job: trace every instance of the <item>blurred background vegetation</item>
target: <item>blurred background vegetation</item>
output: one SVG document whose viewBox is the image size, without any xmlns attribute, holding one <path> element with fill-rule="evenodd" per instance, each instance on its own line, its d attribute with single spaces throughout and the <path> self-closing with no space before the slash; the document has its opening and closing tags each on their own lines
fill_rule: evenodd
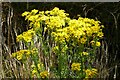
<svg viewBox="0 0 120 80">
<path fill-rule="evenodd" d="M 24 11 L 30 11 L 34 9 L 37 9 L 42 11 L 51 10 L 55 7 L 57 7 L 64 10 L 68 13 L 69 13 L 71 18 L 78 18 L 78 15 L 82 17 L 85 17 L 98 20 L 101 21 L 101 22 L 105 27 L 103 31 L 104 35 L 104 37 L 101 41 L 102 45 L 100 49 L 99 48 L 98 53 L 96 57 L 97 64 L 99 64 L 99 73 L 100 73 L 99 77 L 104 78 L 108 78 L 119 77 L 120 75 L 119 70 L 120 72 L 120 58 L 119 60 L 120 52 L 120 35 L 119 37 L 120 31 L 120 3 L 118 3 L 110 2 L 112 3 L 96 2 L 85 3 L 81 2 L 59 2 L 61 3 L 55 2 L 26 2 L 22 3 L 18 2 L 16 3 L 12 2 L 12 3 L 3 2 L 2 5 L 2 46 L 3 70 L 3 74 L 1 74 L 5 77 L 12 77 L 15 75 L 11 74 L 11 75 L 8 73 L 14 72 L 12 66 L 14 65 L 12 62 L 12 58 L 11 60 L 9 55 L 11 55 L 11 53 L 21 49 L 22 48 L 24 48 L 24 44 L 20 44 L 16 43 L 16 36 L 20 34 L 24 31 L 28 30 L 28 24 L 21 15 Z"/>
</svg>

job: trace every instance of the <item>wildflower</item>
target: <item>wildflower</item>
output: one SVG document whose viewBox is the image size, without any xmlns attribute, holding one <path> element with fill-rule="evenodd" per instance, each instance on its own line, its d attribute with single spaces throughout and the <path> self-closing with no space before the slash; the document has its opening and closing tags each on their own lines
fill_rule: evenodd
<svg viewBox="0 0 120 80">
<path fill-rule="evenodd" d="M 39 11 L 35 9 L 34 9 L 30 12 L 33 12 L 35 14 Z"/>
<path fill-rule="evenodd" d="M 96 42 L 96 46 L 99 47 L 101 45 L 100 42 Z"/>
<path fill-rule="evenodd" d="M 92 70 L 93 72 L 97 72 L 97 69 L 93 68 Z"/>
<path fill-rule="evenodd" d="M 23 34 L 18 35 L 16 39 L 18 41 L 22 40 L 22 39 L 27 42 L 31 42 L 32 38 L 35 34 L 35 30 L 34 32 L 33 29 L 31 29 L 27 31 L 22 33 Z"/>
<path fill-rule="evenodd" d="M 81 38 L 80 41 L 82 44 L 85 44 L 87 40 L 86 38 Z"/>
<path fill-rule="evenodd" d="M 33 71 L 32 69 L 32 75 L 35 75 L 37 72 L 38 71 L 34 69 Z"/>
<path fill-rule="evenodd" d="M 16 41 L 18 42 L 23 39 L 23 38 L 22 34 L 21 34 L 17 36 Z"/>
<path fill-rule="evenodd" d="M 102 32 L 98 32 L 97 36 L 101 38 L 103 37 L 103 33 Z"/>
<path fill-rule="evenodd" d="M 72 63 L 71 68 L 71 70 L 76 71 L 80 71 L 80 65 L 82 64 L 78 63 Z"/>
<path fill-rule="evenodd" d="M 83 52 L 83 55 L 88 55 L 88 53 L 87 52 Z"/>
<path fill-rule="evenodd" d="M 59 11 L 59 9 L 60 8 L 56 7 L 52 10 L 55 11 Z"/>
<path fill-rule="evenodd" d="M 85 78 L 94 78 L 97 74 L 97 69 L 93 68 L 94 69 L 89 69 L 85 70 L 86 76 Z"/>
<path fill-rule="evenodd" d="M 47 78 L 49 76 L 49 72 L 48 71 L 44 71 L 40 73 L 41 78 Z"/>
<path fill-rule="evenodd" d="M 65 25 L 65 23 L 64 19 L 63 19 L 59 16 L 50 16 L 50 20 L 48 21 L 46 22 L 48 23 L 46 23 L 49 28 L 52 29 L 58 29 L 63 28 L 61 27 Z"/>
<path fill-rule="evenodd" d="M 27 56 L 23 58 L 27 59 L 30 55 L 31 51 L 29 50 L 21 50 L 19 51 L 18 51 L 14 53 L 12 53 L 12 57 L 14 57 L 18 59 L 18 60 L 22 60 L 24 55 L 25 56 Z"/>
<path fill-rule="evenodd" d="M 37 69 L 38 67 L 38 71 L 39 70 L 43 69 L 41 68 L 44 67 L 42 63 L 38 63 L 36 67 L 35 64 L 32 64 L 31 67 L 33 69 Z"/>
<path fill-rule="evenodd" d="M 44 15 L 45 12 L 43 11 L 39 11 L 40 16 L 41 15 Z"/>
<path fill-rule="evenodd" d="M 40 71 L 43 66 L 43 64 L 39 63 L 38 62 L 37 66 Z"/>
<path fill-rule="evenodd" d="M 52 51 L 55 52 L 59 50 L 59 46 L 54 46 L 56 47 L 53 47 Z"/>
<path fill-rule="evenodd" d="M 11 54 L 13 55 L 12 56 L 13 58 L 17 56 L 16 52 Z"/>
<path fill-rule="evenodd" d="M 30 21 L 36 20 L 34 18 L 34 17 L 35 16 L 31 16 L 27 19 Z"/>
<path fill-rule="evenodd" d="M 19 60 L 23 59 L 22 58 L 22 55 L 18 55 L 17 58 Z"/>
<path fill-rule="evenodd" d="M 33 48 L 31 51 L 32 54 L 37 53 L 38 53 L 38 49 L 37 48 Z"/>
<path fill-rule="evenodd" d="M 98 33 L 100 29 L 100 27 L 98 26 L 93 26 L 92 25 L 91 30 L 93 33 Z"/>
<path fill-rule="evenodd" d="M 93 45 L 91 46 L 95 46 L 100 47 L 101 45 L 101 43 L 97 41 L 98 42 L 93 41 L 89 42 Z"/>
<path fill-rule="evenodd" d="M 51 12 L 49 11 L 45 11 L 45 14 L 49 14 Z"/>
<path fill-rule="evenodd" d="M 40 20 L 42 20 L 46 21 L 46 25 L 47 24 L 47 20 L 49 20 L 49 17 L 44 15 L 40 17 Z"/>
<path fill-rule="evenodd" d="M 22 13 L 22 15 L 23 17 L 28 15 L 30 12 L 24 11 L 26 12 Z"/>
</svg>

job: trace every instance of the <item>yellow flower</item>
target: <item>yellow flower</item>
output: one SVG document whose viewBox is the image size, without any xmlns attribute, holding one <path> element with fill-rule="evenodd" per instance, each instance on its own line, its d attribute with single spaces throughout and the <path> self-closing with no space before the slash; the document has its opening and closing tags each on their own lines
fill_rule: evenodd
<svg viewBox="0 0 120 80">
<path fill-rule="evenodd" d="M 98 33 L 100 29 L 100 27 L 98 26 L 93 26 L 92 25 L 91 30 L 93 33 Z"/>
<path fill-rule="evenodd" d="M 92 41 L 90 42 L 92 46 L 93 45 L 95 44 L 95 41 Z"/>
<path fill-rule="evenodd" d="M 27 56 L 23 58 L 25 59 L 29 58 L 31 51 L 29 50 L 21 50 L 19 51 L 18 51 L 14 53 L 12 53 L 12 57 L 14 57 L 18 59 L 18 60 L 22 60 L 24 55 L 25 56 Z"/>
<path fill-rule="evenodd" d="M 82 44 L 85 44 L 87 40 L 86 38 L 81 38 L 80 41 Z"/>
<path fill-rule="evenodd" d="M 22 58 L 22 55 L 18 55 L 17 58 L 19 60 L 23 59 Z"/>
<path fill-rule="evenodd" d="M 59 16 L 50 16 L 49 20 L 50 19 L 49 21 L 46 21 L 47 26 L 51 29 L 61 29 L 63 25 L 64 26 L 65 26 L 65 22 L 64 19 L 63 19 Z"/>
<path fill-rule="evenodd" d="M 31 55 L 32 53 L 33 55 L 38 53 L 38 49 L 37 48 L 33 48 L 31 51 Z"/>
<path fill-rule="evenodd" d="M 47 20 L 49 20 L 49 17 L 44 15 L 40 17 L 40 20 L 42 20 L 46 21 L 46 25 L 47 24 Z"/>
<path fill-rule="evenodd" d="M 44 11 L 39 11 L 40 16 L 41 15 L 44 15 Z"/>
<path fill-rule="evenodd" d="M 104 36 L 102 32 L 98 32 L 97 36 L 101 38 Z"/>
<path fill-rule="evenodd" d="M 76 71 L 80 71 L 80 65 L 82 64 L 78 63 L 72 63 L 71 68 L 71 70 Z"/>
<path fill-rule="evenodd" d="M 16 53 L 12 53 L 12 56 L 13 58 L 16 57 L 17 54 Z"/>
<path fill-rule="evenodd" d="M 35 20 L 35 16 L 31 16 L 27 19 L 30 21 L 31 21 Z"/>
<path fill-rule="evenodd" d="M 33 12 L 35 14 L 39 11 L 35 9 L 34 9 L 30 12 Z"/>
<path fill-rule="evenodd" d="M 18 35 L 16 39 L 18 41 L 22 40 L 22 39 L 26 41 L 27 42 L 31 42 L 32 38 L 35 34 L 35 30 L 34 32 L 33 29 L 31 29 L 27 31 L 22 33 L 23 34 Z"/>
<path fill-rule="evenodd" d="M 59 46 L 54 46 L 56 47 L 53 47 L 52 51 L 55 52 L 58 50 L 59 50 Z"/>
<path fill-rule="evenodd" d="M 22 13 L 22 15 L 23 17 L 28 15 L 30 12 L 24 11 L 26 12 Z"/>
<path fill-rule="evenodd" d="M 96 42 L 96 46 L 99 47 L 101 46 L 101 43 L 100 42 Z"/>
<path fill-rule="evenodd" d="M 93 41 L 89 42 L 94 46 L 94 45 L 98 47 L 102 46 L 101 45 L 101 43 L 97 41 L 98 42 Z"/>
<path fill-rule="evenodd" d="M 51 12 L 49 11 L 45 11 L 45 14 L 49 14 Z"/>
<path fill-rule="evenodd" d="M 39 70 L 41 70 L 43 66 L 43 64 L 39 63 L 38 62 L 37 66 Z"/>
<path fill-rule="evenodd" d="M 88 55 L 88 52 L 83 52 L 83 55 Z"/>
<path fill-rule="evenodd" d="M 18 42 L 23 39 L 23 38 L 22 34 L 21 34 L 17 36 L 16 41 Z"/>
<path fill-rule="evenodd" d="M 97 74 L 97 69 L 93 68 L 94 69 L 89 69 L 85 70 L 86 76 L 85 78 L 94 78 Z"/>
<path fill-rule="evenodd" d="M 59 11 L 59 9 L 60 8 L 56 7 L 52 10 L 55 11 Z"/>
<path fill-rule="evenodd" d="M 49 72 L 48 71 L 44 71 L 40 73 L 41 78 L 47 78 L 49 76 Z"/>
<path fill-rule="evenodd" d="M 33 71 L 32 69 L 32 75 L 35 75 L 37 72 L 38 71 L 34 69 Z"/>
<path fill-rule="evenodd" d="M 97 72 L 97 69 L 93 68 L 92 70 L 93 72 Z"/>
</svg>

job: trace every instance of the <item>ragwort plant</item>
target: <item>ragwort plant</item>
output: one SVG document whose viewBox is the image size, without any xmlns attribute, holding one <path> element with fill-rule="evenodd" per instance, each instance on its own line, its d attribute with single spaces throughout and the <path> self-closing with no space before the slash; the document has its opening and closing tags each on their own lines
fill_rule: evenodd
<svg viewBox="0 0 120 80">
<path fill-rule="evenodd" d="M 21 42 L 20 41 L 24 42 L 27 47 L 27 49 L 25 50 L 21 50 L 12 54 L 12 56 L 25 64 L 28 59 L 31 60 L 30 63 L 31 66 L 30 77 L 45 78 L 92 78 L 96 78 L 98 72 L 94 65 L 95 61 L 95 56 L 97 52 L 97 48 L 98 48 L 102 45 L 99 41 L 103 36 L 102 30 L 104 26 L 102 25 L 101 25 L 100 21 L 96 21 L 93 19 L 79 17 L 78 19 L 72 19 L 70 18 L 68 13 L 64 13 L 66 12 L 56 7 L 53 10 L 49 11 L 39 11 L 35 9 L 30 12 L 26 11 L 21 15 L 29 22 L 29 30 L 17 36 L 17 42 Z M 34 44 L 39 43 L 40 47 L 38 47 Z M 44 59 L 40 58 L 43 57 Z"/>
</svg>

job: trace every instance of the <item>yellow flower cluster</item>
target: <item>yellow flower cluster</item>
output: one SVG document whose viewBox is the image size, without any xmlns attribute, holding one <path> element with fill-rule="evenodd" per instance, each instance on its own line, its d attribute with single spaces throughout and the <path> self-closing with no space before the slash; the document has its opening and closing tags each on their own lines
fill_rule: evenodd
<svg viewBox="0 0 120 80">
<path fill-rule="evenodd" d="M 54 16 L 59 16 L 63 18 L 65 18 L 67 14 L 67 16 L 70 15 L 64 12 L 66 11 L 62 10 L 61 10 L 57 7 L 54 8 L 54 9 L 50 11 L 47 11 L 44 13 L 48 15 L 51 16 L 49 15 Z"/>
<path fill-rule="evenodd" d="M 64 18 L 62 18 L 59 16 L 51 16 L 50 15 L 49 20 L 46 21 L 46 24 L 49 29 L 57 29 L 55 28 L 59 29 L 60 28 L 61 30 L 62 26 L 65 26 L 65 22 Z"/>
<path fill-rule="evenodd" d="M 43 68 L 44 67 L 42 63 L 38 63 L 37 66 L 37 68 L 33 63 L 31 66 L 32 69 L 31 70 L 32 76 L 36 75 L 38 72 L 37 70 L 41 71 Z"/>
<path fill-rule="evenodd" d="M 49 72 L 48 71 L 44 71 L 40 73 L 41 78 L 48 78 L 49 76 Z"/>
<path fill-rule="evenodd" d="M 18 42 L 22 40 L 26 41 L 27 42 L 31 42 L 32 39 L 35 34 L 35 30 L 34 32 L 33 29 L 31 29 L 27 31 L 22 33 L 23 34 L 18 35 L 16 39 L 17 41 Z"/>
<path fill-rule="evenodd" d="M 70 15 L 64 12 L 66 11 L 62 10 L 58 9 L 60 8 L 55 7 L 54 9 L 50 11 L 46 11 L 45 14 L 46 15 L 48 16 L 45 21 L 46 26 L 47 24 L 48 29 L 53 29 L 51 30 L 56 29 L 54 30 L 58 29 L 62 29 L 63 26 L 65 26 L 65 22 L 69 20 L 70 19 L 66 16 Z"/>
<path fill-rule="evenodd" d="M 41 70 L 43 66 L 43 64 L 42 63 L 38 63 L 37 66 L 38 70 Z M 34 64 L 30 66 L 32 67 L 30 68 L 34 68 L 35 69 L 36 68 Z"/>
<path fill-rule="evenodd" d="M 30 50 L 21 50 L 19 51 L 18 51 L 14 53 L 12 53 L 12 57 L 16 57 L 18 60 L 22 60 L 23 58 L 28 58 L 29 57 L 31 53 Z M 24 57 L 24 56 L 25 56 L 26 57 Z"/>
<path fill-rule="evenodd" d="M 86 56 L 90 53 L 87 52 L 83 52 L 82 54 Z"/>
<path fill-rule="evenodd" d="M 98 42 L 93 41 L 89 42 L 93 45 L 91 46 L 95 46 L 100 47 L 101 45 L 101 43 L 97 41 Z"/>
<path fill-rule="evenodd" d="M 36 53 L 37 49 L 35 48 L 31 49 L 33 50 L 21 50 L 14 53 L 12 53 L 12 57 L 17 58 L 19 60 L 25 59 L 25 60 L 30 57 L 30 53 L 31 54 L 35 55 L 33 54 Z"/>
<path fill-rule="evenodd" d="M 38 11 L 39 10 L 35 10 L 35 9 L 30 12 L 25 11 L 22 15 L 22 16 L 26 16 L 25 19 L 25 20 L 32 21 L 30 23 L 30 27 L 33 27 L 35 29 L 39 27 L 40 29 L 40 24 L 43 24 L 42 21 L 45 21 L 45 26 L 46 24 L 48 28 L 51 29 L 55 29 L 61 27 L 62 29 L 62 26 L 65 26 L 65 20 L 66 22 L 69 18 L 66 17 L 70 14 L 65 13 L 65 11 L 63 10 L 59 10 L 59 8 L 55 7 L 53 10 L 49 11 L 40 11 L 38 12 L 40 13 L 36 14 Z"/>
<path fill-rule="evenodd" d="M 89 69 L 85 70 L 86 76 L 85 78 L 94 78 L 97 74 L 97 69 L 93 68 L 94 69 Z"/>
<path fill-rule="evenodd" d="M 54 53 L 60 49 L 58 48 L 60 47 L 56 46 L 52 48 L 52 50 Z"/>
<path fill-rule="evenodd" d="M 92 38 L 96 37 L 101 38 L 103 37 L 102 28 L 105 26 L 101 25 L 100 26 L 100 22 L 93 19 L 84 18 L 80 17 L 77 19 L 71 19 L 67 16 L 70 15 L 64 12 L 66 11 L 62 10 L 58 9 L 60 8 L 55 7 L 53 10 L 49 11 L 39 11 L 39 13 L 38 12 L 38 10 L 35 10 L 35 9 L 30 12 L 25 12 L 21 15 L 24 16 L 26 16 L 26 18 L 28 21 L 32 21 L 30 23 L 30 27 L 33 27 L 34 31 L 35 30 L 41 27 L 41 23 L 42 24 L 46 27 L 44 27 L 45 31 L 48 29 L 50 31 L 52 31 L 51 34 L 54 38 L 56 42 L 57 41 L 58 41 L 62 43 L 63 42 L 68 41 L 72 39 L 77 39 L 77 42 L 80 44 L 84 44 L 86 43 L 88 38 L 86 37 L 92 37 Z M 29 42 L 31 39 L 32 38 L 25 39 Z M 19 39 L 19 35 L 18 37 L 18 40 L 21 39 L 21 36 Z M 99 46 L 99 43 L 96 45 Z M 35 14 L 37 13 L 39 14 Z"/>
<path fill-rule="evenodd" d="M 30 12 L 26 11 L 22 14 L 23 17 L 28 15 L 29 13 Z"/>
<path fill-rule="evenodd" d="M 60 49 L 61 53 L 63 53 L 67 51 L 70 47 L 66 44 L 68 43 L 68 44 L 72 42 L 72 46 L 76 47 L 76 43 L 77 45 L 81 45 L 82 43 L 83 47 L 84 47 L 88 45 L 97 46 L 97 47 L 101 46 L 99 39 L 103 37 L 102 29 L 105 27 L 102 25 L 101 25 L 100 21 L 99 21 L 92 19 L 79 17 L 78 19 L 71 19 L 67 16 L 70 15 L 64 12 L 66 11 L 60 9 L 56 7 L 52 10 L 50 11 L 41 11 L 35 10 L 35 9 L 30 12 L 25 11 L 22 15 L 23 16 L 25 16 L 25 20 L 26 20 L 30 21 L 30 25 L 29 25 L 31 29 L 17 36 L 16 40 L 19 42 L 19 41 L 23 40 L 27 42 L 31 42 L 33 38 L 35 35 L 39 35 L 42 36 L 39 34 L 43 33 L 43 35 L 45 34 L 54 40 L 56 45 L 52 48 L 52 50 L 54 53 L 58 52 L 59 48 L 57 42 L 63 43 L 65 45 Z M 43 64 L 38 64 L 37 67 L 34 64 L 30 67 L 32 67 L 32 75 L 38 74 L 38 70 L 40 70 L 40 74 L 41 78 L 46 78 L 49 76 L 49 72 L 47 71 L 43 71 L 42 66 L 43 68 Z M 27 56 L 28 56 L 35 51 L 35 49 L 31 51 L 29 50 L 24 51 L 26 50 L 21 50 L 17 52 L 12 54 L 14 56 L 12 57 L 17 57 L 18 60 L 20 60 L 24 57 L 23 53 L 24 54 Z M 89 69 L 85 70 L 86 76 L 86 78 L 93 78 L 96 74 L 97 76 L 97 70 L 93 68 L 94 69 Z M 71 68 L 72 71 L 80 71 L 81 69 L 81 64 L 79 63 L 72 63 Z M 90 54 L 87 52 L 83 52 L 79 54 L 86 56 Z M 47 31 L 49 32 L 46 32 Z"/>
<path fill-rule="evenodd" d="M 72 63 L 71 68 L 72 71 L 80 71 L 80 65 L 82 64 L 78 63 Z"/>
<path fill-rule="evenodd" d="M 94 19 L 82 18 L 81 17 L 77 20 L 75 19 L 69 20 L 68 25 L 68 26 L 61 29 L 57 29 L 57 31 L 56 32 L 52 32 L 52 36 L 55 37 L 56 42 L 57 41 L 64 42 L 65 40 L 68 41 L 71 39 L 77 39 L 78 43 L 85 44 L 87 40 L 87 37 L 95 38 L 96 37 L 100 38 L 103 37 L 102 28 L 104 27 L 99 24 L 101 22 L 97 21 L 93 20 Z M 95 37 L 93 36 L 95 33 Z M 97 46 L 99 45 L 98 43 Z"/>
<path fill-rule="evenodd" d="M 85 44 L 87 40 L 87 38 L 85 37 L 83 37 L 79 39 L 79 43 Z"/>
</svg>

